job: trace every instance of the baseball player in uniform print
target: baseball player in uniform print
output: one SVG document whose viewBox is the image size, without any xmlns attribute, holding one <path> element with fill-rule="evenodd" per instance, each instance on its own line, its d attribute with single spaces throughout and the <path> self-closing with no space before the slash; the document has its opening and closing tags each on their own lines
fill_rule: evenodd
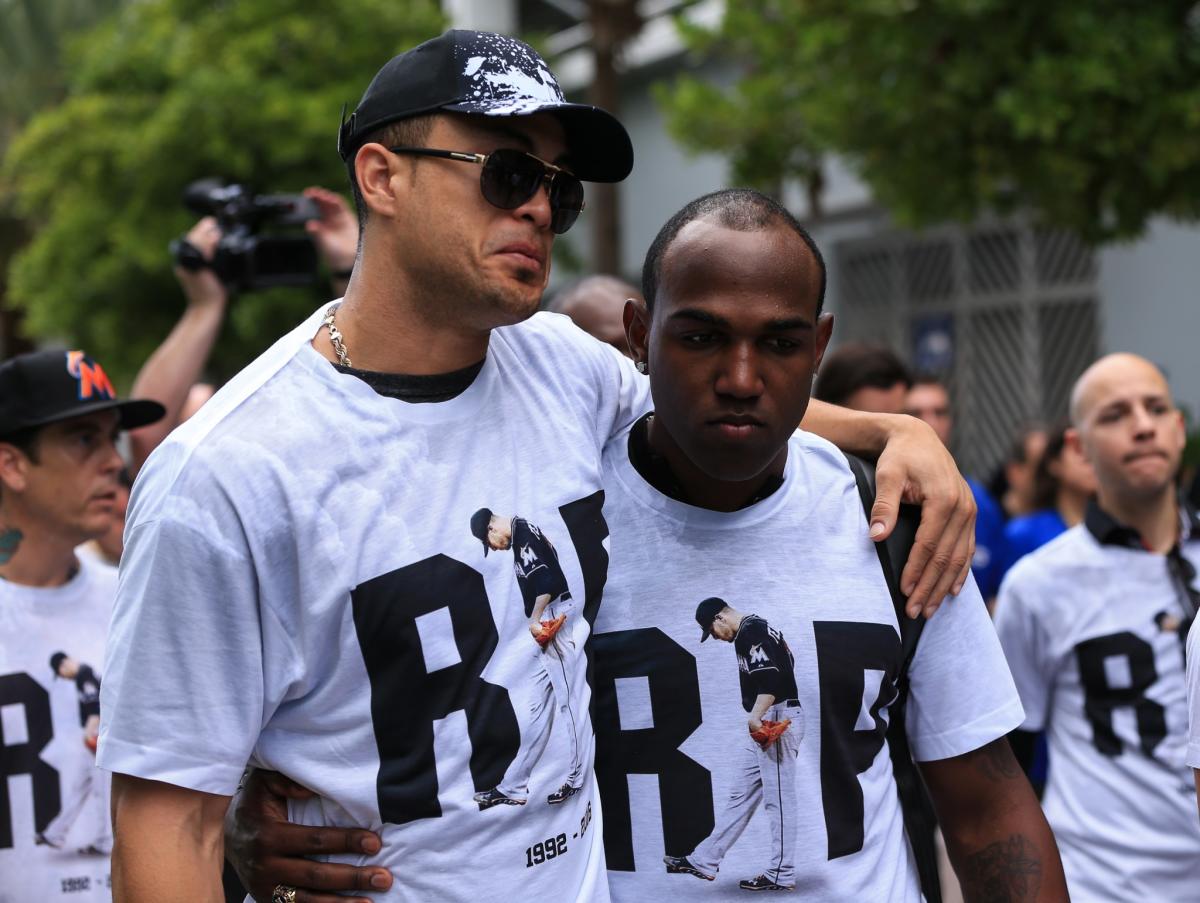
<svg viewBox="0 0 1200 903">
<path fill-rule="evenodd" d="M 49 664 L 56 676 L 73 682 L 76 687 L 83 744 L 90 754 L 80 754 L 74 761 L 73 773 L 65 776 L 62 785 L 62 806 L 59 813 L 35 839 L 36 844 L 60 848 L 64 846 L 73 826 L 92 801 L 98 820 L 97 835 L 80 851 L 97 855 L 110 855 L 113 840 L 109 826 L 109 782 L 106 774 L 96 768 L 95 760 L 100 719 L 100 678 L 91 666 L 80 662 L 59 650 L 51 656 Z"/>
<path fill-rule="evenodd" d="M 748 714 L 748 731 L 739 758 L 741 773 L 716 820 L 712 833 L 685 857 L 665 856 L 667 872 L 689 874 L 705 880 L 714 880 L 724 857 L 743 832 L 761 801 L 769 819 L 772 842 L 771 857 L 763 874 L 738 882 L 741 888 L 749 891 L 794 889 L 796 762 L 803 733 L 803 710 L 799 704 L 793 656 L 781 632 L 772 627 L 761 616 L 739 612 L 715 596 L 699 603 L 695 617 L 702 630 L 701 643 L 710 636 L 733 644 L 739 671 L 742 707 Z M 771 737 L 771 726 L 783 732 Z"/>
<path fill-rule="evenodd" d="M 550 805 L 561 804 L 580 791 L 584 782 L 574 710 L 571 705 L 563 645 L 572 643 L 568 638 L 557 636 L 567 619 L 566 608 L 572 597 L 553 545 L 537 526 L 520 517 L 501 517 L 484 507 L 473 513 L 470 523 L 472 534 L 482 542 L 485 556 L 491 551 L 512 550 L 514 571 L 523 600 L 530 631 L 538 651 L 537 690 L 531 711 L 528 733 L 516 758 L 497 787 L 473 796 L 481 811 L 497 805 L 523 805 L 527 802 L 529 777 L 549 742 L 556 711 L 566 716 L 571 752 L 571 768 L 565 782 L 546 798 Z"/>
</svg>

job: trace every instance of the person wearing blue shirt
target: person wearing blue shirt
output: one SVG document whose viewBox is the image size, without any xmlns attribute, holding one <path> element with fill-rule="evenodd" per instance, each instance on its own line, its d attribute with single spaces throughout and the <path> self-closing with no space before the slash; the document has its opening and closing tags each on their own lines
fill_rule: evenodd
<svg viewBox="0 0 1200 903">
<path fill-rule="evenodd" d="M 1004 546 L 1005 519 L 1000 506 L 978 480 L 967 476 L 967 481 L 975 500 L 978 510 L 976 522 L 976 547 L 972 565 L 972 571 L 984 600 L 991 600 L 997 593 L 1007 555 Z M 925 422 L 932 427 L 944 444 L 949 447 L 953 428 L 953 421 L 948 390 L 941 380 L 931 375 L 918 375 L 907 393 L 904 412 Z"/>
<path fill-rule="evenodd" d="M 1022 557 L 1036 550 L 1083 520 L 1088 501 L 1094 495 L 1096 488 L 1095 476 L 1090 465 L 1080 452 L 1064 442 L 1065 426 L 1052 431 L 1034 474 L 1034 512 L 1014 518 L 1003 528 L 1004 553 L 995 576 L 997 589 L 1006 572 Z"/>
</svg>

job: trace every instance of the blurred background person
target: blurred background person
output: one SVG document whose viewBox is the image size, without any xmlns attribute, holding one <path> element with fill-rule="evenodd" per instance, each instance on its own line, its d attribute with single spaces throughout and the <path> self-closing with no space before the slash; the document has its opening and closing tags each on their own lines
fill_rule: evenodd
<svg viewBox="0 0 1200 903">
<path fill-rule="evenodd" d="M 123 548 L 123 535 L 126 515 L 132 484 L 132 478 L 128 469 L 123 467 L 118 475 L 113 506 L 113 517 L 109 528 L 101 535 L 79 546 L 76 550 L 78 554 L 92 557 L 104 563 L 114 567 L 118 566 Z"/>
<path fill-rule="evenodd" d="M 138 373 L 131 392 L 134 396 L 154 399 L 164 406 L 167 414 L 157 423 L 129 432 L 131 472 L 135 475 L 149 455 L 174 428 L 191 417 L 216 392 L 216 386 L 201 379 L 210 355 L 220 333 L 230 301 L 230 291 L 209 265 L 193 270 L 177 265 L 173 270 L 187 301 L 184 313 L 160 346 L 152 353 Z M 314 185 L 302 193 L 315 203 L 319 216 L 306 222 L 305 229 L 330 274 L 334 295 L 343 295 L 351 277 L 359 240 L 359 222 L 342 195 Z M 201 217 L 184 238 L 210 265 L 223 234 L 215 217 Z"/>
<path fill-rule="evenodd" d="M 111 535 L 124 492 L 119 479 L 124 463 L 116 448 L 119 431 L 149 424 L 165 414 L 161 404 L 146 400 L 120 401 L 102 367 L 80 351 L 41 351 L 18 356 L 0 364 L 0 670 L 4 716 L 0 761 L 8 781 L 8 842 L 0 845 L 0 900 L 39 901 L 57 900 L 108 901 L 109 856 L 112 844 L 108 807 L 108 775 L 95 769 L 97 692 L 103 671 L 106 633 L 117 584 L 117 570 L 96 557 L 76 554 L 79 545 Z"/>
<path fill-rule="evenodd" d="M 1033 469 L 1028 513 L 1014 517 L 1003 526 L 1002 557 L 996 570 L 997 590 L 1011 567 L 1023 558 L 1083 521 L 1088 503 L 1096 491 L 1095 473 L 1078 447 L 1066 441 L 1068 424 L 1061 424 L 1049 434 Z M 1047 781 L 1050 767 L 1048 743 L 1044 731 L 1015 731 L 1010 740 L 1037 794 L 1041 796 Z M 1026 443 L 1033 433 L 1025 435 Z"/>
<path fill-rule="evenodd" d="M 859 343 L 846 343 L 824 357 L 814 387 L 814 396 L 823 401 L 856 410 L 874 413 L 903 413 L 912 380 L 908 368 L 894 352 L 884 346 Z"/>
<path fill-rule="evenodd" d="M 1004 554 L 997 580 L 1002 580 L 1005 574 L 1019 559 L 1044 545 L 1068 529 L 1082 522 L 1089 502 L 1096 490 L 1096 479 L 1092 467 L 1077 446 L 1066 441 L 1067 425 L 1060 425 L 1051 432 L 1034 472 L 1030 513 L 1013 518 L 1004 526 L 1003 537 Z"/>
<path fill-rule="evenodd" d="M 996 626 L 1025 710 L 1026 720 L 1016 734 L 1045 729 L 1051 758 L 1043 808 L 1057 838 L 1072 898 L 1077 901 L 1181 901 L 1197 899 L 1200 882 L 1200 833 L 1192 774 L 1184 763 L 1188 720 L 1182 646 L 1197 609 L 1196 566 L 1200 561 L 1200 520 L 1180 501 L 1176 482 L 1185 441 L 1183 418 L 1163 374 L 1149 361 L 1131 354 L 1112 354 L 1098 360 L 1076 381 L 1070 404 L 1072 426 L 1065 439 L 1068 450 L 1089 464 L 1097 494 L 1086 502 L 1083 520 L 1045 546 L 1021 559 L 1003 581 L 996 610 Z M 1055 434 L 1046 458 L 1054 458 Z"/>
<path fill-rule="evenodd" d="M 1036 423 L 1026 423 L 1018 429 L 1001 465 L 991 479 L 988 488 L 992 496 L 998 503 L 1005 518 L 1009 519 L 1031 513 L 1035 510 L 1034 497 L 1035 474 L 1048 438 L 1044 427 Z"/>
<path fill-rule="evenodd" d="M 215 393 L 215 387 L 201 380 L 201 375 L 222 327 L 229 300 L 229 293 L 214 271 L 207 267 L 193 271 L 177 265 L 173 270 L 187 301 L 184 313 L 163 342 L 149 357 L 138 373 L 131 391 L 134 396 L 152 398 L 164 406 L 166 414 L 159 422 L 129 432 L 131 470 L 135 475 L 149 455 L 171 430 L 195 413 Z M 203 217 L 188 232 L 185 240 L 197 250 L 206 261 L 211 262 L 222 233 L 215 217 Z"/>
<path fill-rule="evenodd" d="M 563 288 L 550 302 L 548 309 L 568 316 L 583 330 L 599 340 L 611 345 L 627 357 L 631 356 L 623 327 L 623 312 L 626 300 L 642 300 L 641 291 L 628 282 L 610 275 L 595 275 L 583 278 Z"/>
<path fill-rule="evenodd" d="M 1003 548 L 1004 517 L 998 505 L 982 484 L 971 476 L 966 476 L 978 509 L 976 521 L 976 545 L 972 565 L 972 571 L 984 599 L 990 604 L 998 590 Z M 930 374 L 920 374 L 914 378 L 906 397 L 904 412 L 929 424 L 946 447 L 952 447 L 954 421 L 948 389 L 939 378 Z"/>
</svg>

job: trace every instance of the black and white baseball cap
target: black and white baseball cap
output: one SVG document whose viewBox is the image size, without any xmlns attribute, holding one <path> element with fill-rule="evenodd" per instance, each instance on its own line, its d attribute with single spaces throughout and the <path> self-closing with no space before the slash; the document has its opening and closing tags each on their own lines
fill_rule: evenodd
<svg viewBox="0 0 1200 903">
<path fill-rule="evenodd" d="M 101 366 L 81 350 L 42 351 L 19 355 L 0 364 L 0 436 L 7 436 L 22 430 L 107 410 L 116 410 L 121 429 L 132 429 L 155 422 L 165 416 L 165 407 L 153 400 L 120 400 Z"/>
<path fill-rule="evenodd" d="M 500 34 L 452 29 L 391 59 L 374 77 L 353 114 L 341 124 L 337 151 L 348 163 L 370 133 L 391 122 L 438 111 L 505 117 L 550 113 L 563 125 L 572 172 L 583 181 L 619 182 L 631 172 L 634 152 L 626 130 L 615 117 L 598 107 L 567 102 L 553 74 L 539 54 L 523 42 Z"/>
</svg>

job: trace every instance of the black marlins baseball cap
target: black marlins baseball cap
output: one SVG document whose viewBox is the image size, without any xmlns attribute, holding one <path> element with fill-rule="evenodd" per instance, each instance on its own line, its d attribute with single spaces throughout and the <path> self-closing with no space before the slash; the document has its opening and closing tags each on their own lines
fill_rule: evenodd
<svg viewBox="0 0 1200 903">
<path fill-rule="evenodd" d="M 17 356 L 0 364 L 0 437 L 63 420 L 107 410 L 116 410 L 121 429 L 131 429 L 155 422 L 165 415 L 165 408 L 157 402 L 149 400 L 119 400 L 108 377 L 100 365 L 81 350 L 64 351 L 39 351 Z"/>
<path fill-rule="evenodd" d="M 490 549 L 488 542 L 488 529 L 493 513 L 489 508 L 480 508 L 472 516 L 470 522 L 471 533 L 482 542 L 484 550 L 484 556 L 486 557 Z"/>
<path fill-rule="evenodd" d="M 627 131 L 615 117 L 598 107 L 567 102 L 555 78 L 540 55 L 524 42 L 500 34 L 452 29 L 391 59 L 381 68 L 367 88 L 353 114 L 340 125 L 338 151 L 343 160 L 349 162 L 370 133 L 389 123 L 415 116 L 441 111 L 510 118 L 544 112 L 557 117 L 564 130 L 571 171 L 582 181 L 619 182 L 631 172 L 634 152 Z"/>
<path fill-rule="evenodd" d="M 716 597 L 711 597 L 702 601 L 697 607 L 695 617 L 702 630 L 701 643 L 712 635 L 711 631 L 712 623 L 716 617 L 724 608 L 728 607 L 725 601 Z"/>
</svg>

